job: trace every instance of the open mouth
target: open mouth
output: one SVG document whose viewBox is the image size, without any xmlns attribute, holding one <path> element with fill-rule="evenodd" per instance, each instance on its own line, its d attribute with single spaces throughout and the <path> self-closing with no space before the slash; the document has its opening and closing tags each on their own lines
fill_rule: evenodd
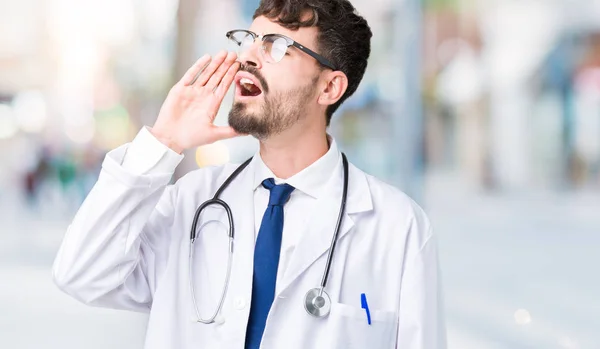
<svg viewBox="0 0 600 349">
<path fill-rule="evenodd" d="M 248 77 L 238 77 L 236 80 L 236 84 L 238 88 L 239 94 L 244 97 L 254 97 L 258 96 L 263 93 L 261 89 L 256 82 L 252 79 Z"/>
<path fill-rule="evenodd" d="M 242 96 L 250 97 L 254 97 L 260 95 L 262 92 L 260 88 L 254 84 L 254 82 L 249 79 L 245 78 L 241 78 L 239 82 L 240 90 Z"/>
</svg>

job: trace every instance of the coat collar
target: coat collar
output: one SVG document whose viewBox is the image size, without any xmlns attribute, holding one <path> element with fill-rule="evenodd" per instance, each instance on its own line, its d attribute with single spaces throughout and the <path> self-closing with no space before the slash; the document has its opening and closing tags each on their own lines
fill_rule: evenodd
<svg viewBox="0 0 600 349">
<path fill-rule="evenodd" d="M 259 149 L 254 156 L 255 166 L 253 170 L 254 174 L 253 189 L 256 190 L 261 184 L 264 179 L 270 178 L 274 178 L 277 184 L 287 183 L 294 187 L 296 191 L 300 191 L 314 198 L 318 198 L 323 193 L 327 183 L 333 175 L 341 156 L 334 138 L 328 135 L 328 140 L 330 145 L 328 150 L 323 156 L 301 171 L 287 179 L 284 180 L 276 177 L 263 161 Z"/>
<path fill-rule="evenodd" d="M 292 256 L 289 266 L 284 275 L 282 284 L 277 286 L 277 294 L 283 292 L 317 260 L 326 255 L 329 250 L 339 214 L 343 187 L 343 169 L 341 155 L 334 176 L 329 180 L 327 194 L 319 197 L 314 207 L 314 211 L 307 213 L 308 220 L 304 231 Z M 359 213 L 371 211 L 373 207 L 370 191 L 365 173 L 349 163 L 349 177 L 348 194 L 345 211 L 336 244 L 343 240 L 346 235 L 350 234 Z M 314 280 L 317 286 L 318 280 Z"/>
<path fill-rule="evenodd" d="M 343 171 L 342 158 L 340 154 L 333 174 L 325 186 L 324 193 L 317 198 L 312 212 L 306 212 L 307 222 L 292 257 L 281 283 L 277 285 L 277 294 L 283 292 L 317 260 L 325 257 L 330 247 L 340 209 L 343 187 Z M 228 202 L 234 215 L 235 234 L 234 245 L 233 271 L 247 270 L 246 274 L 231 275 L 237 286 L 242 288 L 252 284 L 252 268 L 236 267 L 239 263 L 247 263 L 253 259 L 255 241 L 254 236 L 254 174 L 257 164 L 257 159 L 253 158 L 249 164 L 222 194 L 222 199 Z M 349 174 L 348 193 L 345 211 L 339 233 L 337 243 L 350 233 L 359 214 L 373 210 L 372 198 L 366 174 L 350 163 L 348 169 Z M 219 219 L 226 220 L 226 216 L 222 210 Z M 244 214 L 236 214 L 236 212 L 247 212 Z M 317 286 L 318 280 L 315 280 Z"/>
</svg>

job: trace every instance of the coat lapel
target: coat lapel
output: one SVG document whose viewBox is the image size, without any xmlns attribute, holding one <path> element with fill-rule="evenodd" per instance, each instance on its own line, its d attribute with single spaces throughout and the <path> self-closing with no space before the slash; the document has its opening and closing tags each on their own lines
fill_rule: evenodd
<svg viewBox="0 0 600 349">
<path fill-rule="evenodd" d="M 329 186 L 329 190 L 318 198 L 313 211 L 308 213 L 309 221 L 293 254 L 289 267 L 285 273 L 281 287 L 277 287 L 279 294 L 286 289 L 319 258 L 325 258 L 334 235 L 341 203 L 343 183 L 343 167 L 340 159 L 336 171 L 336 175 L 332 180 Z M 345 212 L 342 221 L 337 241 L 341 240 L 352 231 L 355 219 L 359 219 L 358 213 L 372 210 L 371 196 L 365 174 L 349 163 L 349 176 L 348 195 Z"/>
</svg>

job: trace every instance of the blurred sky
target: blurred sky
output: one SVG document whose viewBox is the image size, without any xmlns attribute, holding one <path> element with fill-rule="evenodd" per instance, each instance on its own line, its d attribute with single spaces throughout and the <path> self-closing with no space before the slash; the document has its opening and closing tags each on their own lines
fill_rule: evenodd
<svg viewBox="0 0 600 349">
<path fill-rule="evenodd" d="M 600 264 L 600 213 L 600 1 L 569 0 L 353 0 L 359 12 L 367 18 L 373 30 L 372 55 L 362 85 L 334 117 L 330 131 L 353 162 L 362 169 L 402 188 L 429 212 L 440 241 L 450 349 L 509 348 L 600 348 L 600 284 L 593 267 Z M 50 267 L 67 225 L 96 178 L 105 152 L 132 139 L 143 124 L 151 126 L 170 87 L 199 56 L 226 48 L 225 31 L 248 26 L 257 1 L 231 0 L 103 0 L 0 0 L 0 222 L 0 327 L 0 348 L 142 348 L 145 315 L 85 307 L 59 292 L 51 282 Z M 245 137 L 190 150 L 175 177 L 200 166 L 242 160 L 254 152 L 255 140 Z M 227 96 L 216 122 L 224 125 L 232 100 Z"/>
</svg>

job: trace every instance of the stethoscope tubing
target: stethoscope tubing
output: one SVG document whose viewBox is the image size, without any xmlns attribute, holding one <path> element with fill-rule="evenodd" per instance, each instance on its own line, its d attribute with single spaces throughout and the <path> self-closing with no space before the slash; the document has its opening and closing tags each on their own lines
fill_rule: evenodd
<svg viewBox="0 0 600 349">
<path fill-rule="evenodd" d="M 229 185 L 242 171 L 251 162 L 252 158 L 249 158 L 234 171 L 219 188 L 213 197 L 213 198 L 206 201 L 198 207 L 195 213 L 190 234 L 190 239 L 192 243 L 195 241 L 197 230 L 197 226 L 199 219 L 201 213 L 205 207 L 216 204 L 222 206 L 226 211 L 228 217 L 229 225 L 229 238 L 232 239 L 234 238 L 234 233 L 233 216 L 230 208 L 228 204 L 219 198 L 221 194 Z"/>
<path fill-rule="evenodd" d="M 219 312 L 222 307 L 229 284 L 233 253 L 234 237 L 235 233 L 233 219 L 233 215 L 228 204 L 219 198 L 222 193 L 229 185 L 247 166 L 253 158 L 249 158 L 232 173 L 218 189 L 214 196 L 200 205 L 197 209 L 195 213 L 190 233 L 189 272 L 190 288 L 192 293 L 192 297 L 198 322 L 208 324 L 213 323 Z M 194 294 L 192 264 L 193 264 L 193 244 L 197 236 L 197 227 L 200 215 L 205 208 L 211 205 L 218 205 L 224 208 L 226 211 L 229 223 L 229 252 L 225 283 L 217 309 L 209 319 L 201 319 Z M 332 261 L 344 214 L 347 200 L 348 182 L 348 164 L 346 156 L 342 152 L 343 170 L 344 176 L 342 198 L 339 213 L 326 262 L 325 268 L 320 285 L 318 289 L 318 296 L 325 294 L 328 301 L 330 299 L 324 290 L 327 284 Z M 307 313 L 317 317 L 327 316 L 328 310 L 320 316 L 317 308 L 314 313 L 307 309 Z"/>
<path fill-rule="evenodd" d="M 322 291 L 323 291 L 327 283 L 330 270 L 331 264 L 335 249 L 338 236 L 345 211 L 346 203 L 347 199 L 348 179 L 348 165 L 346 157 L 344 153 L 342 153 L 342 157 L 344 174 L 343 188 L 341 205 L 333 237 L 330 246 L 330 250 L 327 257 L 326 265 L 325 269 L 320 286 Z"/>
</svg>

